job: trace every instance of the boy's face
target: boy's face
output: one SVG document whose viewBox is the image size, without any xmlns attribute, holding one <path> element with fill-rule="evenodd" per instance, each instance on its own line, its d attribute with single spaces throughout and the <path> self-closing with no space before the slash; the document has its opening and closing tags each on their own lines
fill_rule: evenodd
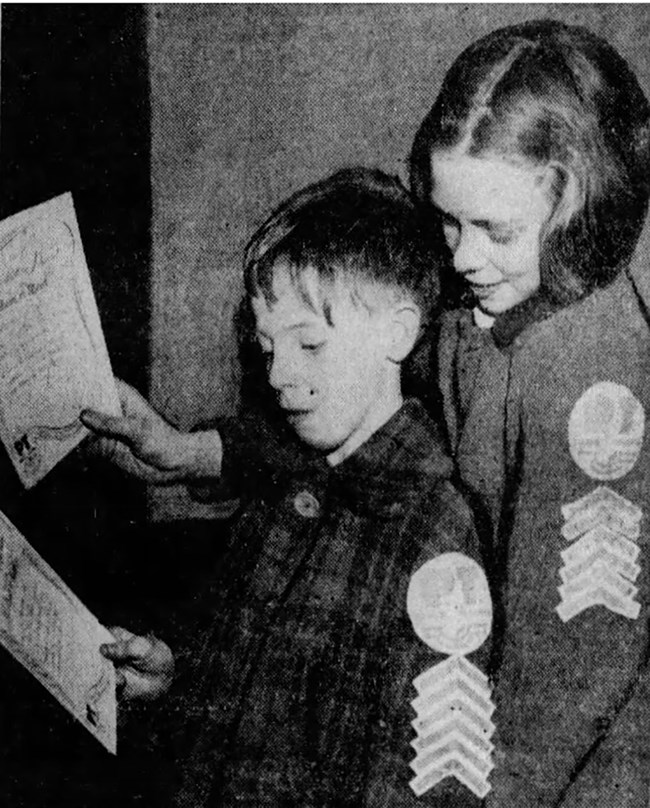
<svg viewBox="0 0 650 808">
<path fill-rule="evenodd" d="M 399 408 L 399 366 L 386 358 L 388 315 L 380 309 L 370 312 L 361 303 L 353 301 L 349 289 L 341 284 L 327 297 L 331 302 L 331 326 L 327 321 L 318 302 L 319 283 L 315 272 L 307 268 L 303 277 L 315 308 L 308 306 L 292 282 L 287 268 L 280 263 L 274 270 L 274 291 L 277 302 L 268 304 L 261 295 L 252 300 L 259 343 L 267 359 L 268 378 L 291 427 L 306 444 L 327 453 L 331 464 L 339 462 L 361 444 Z M 395 377 L 397 381 L 397 401 L 395 394 Z"/>
</svg>

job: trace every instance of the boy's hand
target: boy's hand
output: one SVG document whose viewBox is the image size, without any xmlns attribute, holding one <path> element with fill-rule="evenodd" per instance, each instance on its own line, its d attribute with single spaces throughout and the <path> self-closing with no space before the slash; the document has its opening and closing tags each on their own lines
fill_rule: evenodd
<svg viewBox="0 0 650 808">
<path fill-rule="evenodd" d="M 142 481 L 157 484 L 183 483 L 197 479 L 219 478 L 221 464 L 221 443 L 218 433 L 214 431 L 202 433 L 183 433 L 171 426 L 133 387 L 118 379 L 117 386 L 123 412 L 123 416 L 112 416 L 88 409 L 81 412 L 80 420 L 98 437 L 91 448 L 92 452 L 108 459 L 119 467 Z"/>
<path fill-rule="evenodd" d="M 100 646 L 101 655 L 114 662 L 116 669 L 118 693 L 125 700 L 137 699 L 151 701 L 164 694 L 171 684 L 174 673 L 174 660 L 170 648 L 162 641 L 152 636 L 139 636 L 119 626 L 109 629 L 115 638 L 115 642 Z"/>
</svg>

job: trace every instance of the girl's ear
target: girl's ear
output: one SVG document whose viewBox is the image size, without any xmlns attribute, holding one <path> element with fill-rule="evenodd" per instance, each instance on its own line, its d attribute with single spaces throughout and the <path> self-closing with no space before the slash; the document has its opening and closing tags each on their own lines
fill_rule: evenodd
<svg viewBox="0 0 650 808">
<path fill-rule="evenodd" d="M 551 204 L 551 211 L 547 227 L 551 229 L 568 226 L 570 220 L 581 208 L 583 204 L 583 196 L 578 179 L 573 172 L 558 164 L 552 162 L 546 169 L 541 180 L 543 190 Z"/>
<path fill-rule="evenodd" d="M 401 301 L 392 307 L 388 315 L 388 338 L 386 348 L 386 355 L 388 359 L 396 363 L 401 363 L 409 354 L 413 348 L 419 333 L 421 321 L 421 313 L 417 303 L 409 301 Z"/>
</svg>

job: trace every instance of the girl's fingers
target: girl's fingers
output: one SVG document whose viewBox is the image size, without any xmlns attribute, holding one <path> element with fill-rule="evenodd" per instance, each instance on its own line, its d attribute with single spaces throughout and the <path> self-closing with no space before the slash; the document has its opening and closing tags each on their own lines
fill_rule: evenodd
<svg viewBox="0 0 650 808">
<path fill-rule="evenodd" d="M 140 419 L 109 415 L 90 409 L 84 409 L 79 416 L 82 423 L 98 435 L 123 441 L 129 445 L 143 438 L 144 428 Z"/>
</svg>

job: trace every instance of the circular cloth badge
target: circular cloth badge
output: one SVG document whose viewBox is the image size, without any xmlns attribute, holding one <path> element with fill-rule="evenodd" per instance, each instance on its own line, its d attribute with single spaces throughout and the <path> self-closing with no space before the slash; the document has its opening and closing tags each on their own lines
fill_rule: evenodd
<svg viewBox="0 0 650 808">
<path fill-rule="evenodd" d="M 422 641 L 438 652 L 454 655 L 463 655 L 478 649 L 490 634 L 492 619 L 492 603 L 486 576 L 479 564 L 462 553 L 450 552 L 441 555 L 427 562 L 415 572 L 410 581 L 407 596 L 407 610 L 415 632 Z"/>
<path fill-rule="evenodd" d="M 645 416 L 643 406 L 626 386 L 604 380 L 593 385 L 580 397 L 574 406 L 569 419 L 569 445 L 572 458 L 581 469 L 590 477 L 597 480 L 611 480 L 621 478 L 633 468 L 639 457 L 643 440 Z"/>
</svg>

